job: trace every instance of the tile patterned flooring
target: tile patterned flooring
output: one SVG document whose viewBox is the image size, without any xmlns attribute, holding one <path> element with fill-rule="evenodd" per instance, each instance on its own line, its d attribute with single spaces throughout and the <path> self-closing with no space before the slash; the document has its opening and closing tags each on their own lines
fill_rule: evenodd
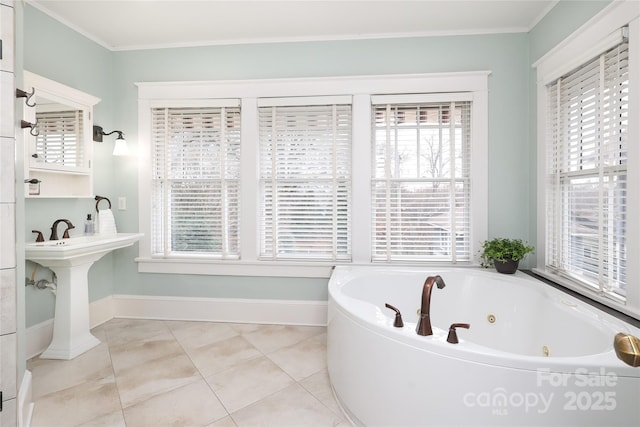
<svg viewBox="0 0 640 427">
<path fill-rule="evenodd" d="M 113 319 L 91 331 L 102 341 L 100 345 L 70 361 L 35 359 L 28 360 L 28 369 L 33 373 L 33 397 L 35 404 L 31 426 L 36 427 L 75 426 L 150 426 L 212 427 L 275 426 L 349 426 L 332 395 L 326 367 L 326 328 L 318 327 L 148 320 Z"/>
</svg>

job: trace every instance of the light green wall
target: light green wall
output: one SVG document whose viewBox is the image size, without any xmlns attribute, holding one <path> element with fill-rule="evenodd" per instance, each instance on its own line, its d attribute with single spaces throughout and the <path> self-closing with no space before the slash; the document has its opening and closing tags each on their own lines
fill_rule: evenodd
<svg viewBox="0 0 640 427">
<path fill-rule="evenodd" d="M 489 166 L 490 198 L 489 230 L 492 235 L 508 235 L 528 239 L 529 209 L 528 205 L 529 163 L 527 157 L 520 154 L 528 148 L 527 130 L 528 124 L 527 110 L 529 69 L 526 33 L 497 35 L 292 43 L 241 45 L 115 52 L 116 85 L 121 103 L 116 120 L 135 142 L 137 130 L 137 92 L 134 82 L 302 77 L 490 70 L 489 118 L 490 162 Z M 247 298 L 258 297 L 313 299 L 326 299 L 326 280 L 246 278 L 135 274 L 135 265 L 127 262 L 136 252 L 120 251 L 116 256 L 127 264 L 126 270 L 119 267 L 116 293 L 164 295 L 198 295 Z M 127 163 L 119 176 L 119 191 L 126 192 L 130 205 L 137 201 L 136 190 L 125 185 L 137 180 L 137 168 Z M 122 217 L 122 223 L 131 226 L 137 225 L 138 212 L 132 208 Z"/>
<path fill-rule="evenodd" d="M 532 64 L 539 59 L 551 49 L 575 31 L 586 22 L 599 12 L 611 2 L 611 0 L 577 0 L 567 1 L 565 0 L 558 3 L 529 33 L 530 37 L 529 43 L 530 49 L 530 61 Z"/>
<path fill-rule="evenodd" d="M 94 109 L 95 123 L 111 127 L 113 112 L 117 107 L 113 88 L 113 53 L 26 4 L 24 8 L 24 17 L 16 21 L 23 40 L 23 68 L 27 70 L 101 98 L 101 102 Z M 59 218 L 67 218 L 76 226 L 71 235 L 82 233 L 85 215 L 95 210 L 95 202 L 89 198 L 73 199 L 25 199 L 24 236 L 29 241 L 36 239 L 30 230 L 41 230 L 48 239 L 53 221 Z M 47 290 L 38 290 L 28 286 L 25 290 L 26 298 L 26 325 L 30 326 L 53 317 L 54 309 L 54 296 Z M 95 189 L 97 194 L 111 195 L 113 168 L 112 146 L 105 144 L 94 144 L 94 157 Z M 89 274 L 90 286 L 89 292 L 91 301 L 113 294 L 113 257 L 108 255 L 93 266 Z M 39 266 L 35 276 L 36 280 L 43 278 L 51 279 L 51 271 Z M 33 271 L 34 263 L 26 262 L 25 275 L 30 277 Z M 23 88 L 21 81 L 16 81 L 17 87 Z"/>
<path fill-rule="evenodd" d="M 133 151 L 137 140 L 137 90 L 134 82 L 151 81 L 173 81 L 395 74 L 489 70 L 489 236 L 509 236 L 535 241 L 535 153 L 532 124 L 535 120 L 535 105 L 531 99 L 533 75 L 530 59 L 544 52 L 560 40 L 570 28 L 578 26 L 599 9 L 590 2 L 578 2 L 573 7 L 562 3 L 530 33 L 344 41 L 256 44 L 110 52 L 91 42 L 27 5 L 25 9 L 25 68 L 103 98 L 95 113 L 96 124 L 124 131 Z M 92 301 L 113 293 L 117 294 L 317 300 L 327 299 L 326 279 L 266 278 L 180 275 L 138 274 L 134 260 L 138 246 L 117 251 L 92 267 L 90 278 L 90 297 Z M 96 192 L 115 200 L 121 196 L 127 197 L 128 210 L 114 212 L 120 231 L 136 231 L 138 227 L 138 199 L 149 195 L 138 195 L 136 157 L 114 158 L 110 155 L 111 146 L 96 144 Z M 65 216 L 80 226 L 85 213 L 92 211 L 93 203 L 85 198 L 67 201 L 26 201 L 26 227 L 30 234 L 31 227 L 48 229 L 53 219 Z M 51 297 L 27 294 L 27 326 L 52 316 Z M 60 45 L 68 57 L 59 58 Z"/>
</svg>

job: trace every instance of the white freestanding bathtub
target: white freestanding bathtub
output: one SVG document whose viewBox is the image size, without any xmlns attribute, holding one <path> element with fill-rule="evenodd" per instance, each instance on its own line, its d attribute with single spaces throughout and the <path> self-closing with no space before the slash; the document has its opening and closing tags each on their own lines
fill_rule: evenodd
<svg viewBox="0 0 640 427">
<path fill-rule="evenodd" d="M 523 425 L 640 426 L 640 368 L 630 367 L 617 358 L 613 346 L 614 336 L 619 332 L 640 336 L 639 329 L 520 272 L 514 275 L 503 275 L 490 270 L 369 267 L 336 267 L 329 282 L 328 327 L 328 368 L 333 389 L 341 406 L 354 424 L 369 426 Z M 431 302 L 432 336 L 418 336 L 415 331 L 425 278 L 438 274 L 447 284 L 442 290 L 433 286 Z M 458 345 L 445 341 L 451 323 L 470 323 L 470 329 L 458 329 Z M 386 303 L 396 306 L 403 314 L 404 328 L 393 327 L 395 312 L 384 307 Z"/>
</svg>

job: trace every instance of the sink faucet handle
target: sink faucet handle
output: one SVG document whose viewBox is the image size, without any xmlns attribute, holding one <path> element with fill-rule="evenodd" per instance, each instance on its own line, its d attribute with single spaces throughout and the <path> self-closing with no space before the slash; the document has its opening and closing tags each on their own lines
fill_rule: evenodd
<svg viewBox="0 0 640 427">
<path fill-rule="evenodd" d="M 74 229 L 76 227 L 70 222 L 71 221 L 67 222 L 67 227 L 64 232 L 63 235 L 63 239 L 65 239 L 70 238 L 69 231 L 70 229 Z"/>
<path fill-rule="evenodd" d="M 449 329 L 449 333 L 447 338 L 447 342 L 454 344 L 455 344 L 459 343 L 457 335 L 456 328 L 463 328 L 468 329 L 470 328 L 470 324 L 466 323 L 452 323 Z"/>
<path fill-rule="evenodd" d="M 32 230 L 32 233 L 37 233 L 36 242 L 44 242 L 44 238 L 42 232 L 38 230 Z"/>
<path fill-rule="evenodd" d="M 393 306 L 387 303 L 386 302 L 385 307 L 390 309 L 394 311 L 395 313 L 394 327 L 396 327 L 400 328 L 404 326 L 400 310 Z"/>
</svg>

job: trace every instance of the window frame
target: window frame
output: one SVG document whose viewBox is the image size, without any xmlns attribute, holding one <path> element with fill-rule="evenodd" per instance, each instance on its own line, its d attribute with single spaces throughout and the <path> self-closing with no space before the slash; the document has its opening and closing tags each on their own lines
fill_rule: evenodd
<svg viewBox="0 0 640 427">
<path fill-rule="evenodd" d="M 605 305 L 636 318 L 640 318 L 640 266 L 633 262 L 627 262 L 627 279 L 626 300 L 609 295 L 556 272 L 547 266 L 546 242 L 547 226 L 546 222 L 547 202 L 546 186 L 547 172 L 547 163 L 546 141 L 548 133 L 547 126 L 548 84 L 592 59 L 618 43 L 621 37 L 621 28 L 628 26 L 629 58 L 629 91 L 627 171 L 627 219 L 627 260 L 634 260 L 640 258 L 640 225 L 632 219 L 640 217 L 640 148 L 637 143 L 640 139 L 640 41 L 640 3 L 631 1 L 623 1 L 612 3 L 539 60 L 533 64 L 537 71 L 537 262 L 534 272 L 552 281 Z"/>
<path fill-rule="evenodd" d="M 258 211 L 259 207 L 259 174 L 258 99 L 270 97 L 325 96 L 352 95 L 352 213 L 371 211 L 371 95 L 430 93 L 439 94 L 468 92 L 472 101 L 472 155 L 471 160 L 472 252 L 475 256 L 482 241 L 486 239 L 488 222 L 488 81 L 490 72 L 486 71 L 469 72 L 374 76 L 215 81 L 203 82 L 138 82 L 139 170 L 139 230 L 145 235 L 139 243 L 138 272 L 152 273 L 329 278 L 334 264 L 371 265 L 371 215 L 363 215 L 352 224 L 352 262 L 271 261 L 259 259 Z M 155 259 L 150 256 L 150 197 L 141 196 L 150 194 L 150 161 L 151 105 L 178 106 L 185 102 L 205 104 L 219 98 L 241 98 L 241 121 L 243 125 L 241 137 L 240 193 L 240 260 L 216 260 L 192 258 L 173 258 Z M 452 264 L 434 263 L 448 267 Z M 460 263 L 461 266 L 475 263 Z"/>
<path fill-rule="evenodd" d="M 161 226 L 162 230 L 161 235 L 162 249 L 150 252 L 153 258 L 163 258 L 168 254 L 168 258 L 235 259 L 239 256 L 234 251 L 227 251 L 227 243 L 233 239 L 234 235 L 228 234 L 228 230 L 219 230 L 224 242 L 219 252 L 194 251 L 194 252 L 175 250 L 168 244 L 171 240 L 170 225 L 164 222 L 169 220 L 171 205 L 169 194 L 173 192 L 171 182 L 182 181 L 184 179 L 177 179 L 172 175 L 176 172 L 169 165 L 169 159 L 164 158 L 175 149 L 173 138 L 160 141 L 154 139 L 150 139 L 151 151 L 159 142 L 164 150 L 160 157 L 165 160 L 160 168 L 160 178 L 152 173 L 148 176 L 152 182 L 150 195 L 157 203 L 161 202 L 166 213 L 159 224 L 155 224 L 156 229 Z M 216 114 L 215 110 L 220 110 L 219 114 L 223 113 L 225 109 L 231 109 L 232 113 L 235 109 L 239 110 L 240 106 L 239 100 L 229 99 L 218 99 L 216 103 L 210 102 L 205 105 L 197 102 L 195 106 L 185 101 L 180 107 L 151 104 L 151 116 L 153 121 L 154 110 L 163 110 L 170 118 L 177 110 L 190 109 L 196 110 L 200 108 L 207 109 L 209 114 Z M 237 192 L 239 196 L 239 178 L 229 177 L 225 170 L 220 177 L 193 180 L 202 182 L 207 181 L 214 184 L 219 184 L 222 192 L 236 181 Z M 225 207 L 225 213 L 221 214 L 219 219 L 222 224 L 228 212 L 228 199 L 223 197 L 224 201 L 219 202 Z M 165 188 L 161 197 L 154 198 L 154 183 Z M 221 148 L 227 148 L 230 140 L 221 140 Z M 225 118 L 221 116 L 221 127 L 226 124 Z M 158 167 L 157 161 L 152 161 L 156 168 Z"/>
<path fill-rule="evenodd" d="M 294 260 L 327 261 L 351 261 L 351 220 L 352 162 L 351 157 L 352 135 L 352 104 L 350 96 L 336 97 L 295 97 L 263 98 L 259 101 L 260 169 L 260 259 L 278 261 Z M 294 187 L 309 185 L 332 190 L 330 199 L 312 199 L 314 213 L 311 220 L 308 211 L 302 214 L 296 199 L 301 193 L 293 189 L 294 197 L 283 201 L 284 193 L 281 189 L 290 187 L 294 182 Z M 318 245 L 311 244 L 305 252 L 295 243 L 297 238 L 292 236 L 302 230 L 288 226 L 289 221 L 283 218 L 289 215 L 319 224 L 332 223 L 331 233 L 304 230 L 305 238 L 318 239 Z M 308 170 L 316 166 L 314 162 L 303 162 L 304 168 L 297 169 L 299 157 L 305 150 L 297 151 L 298 144 L 293 144 L 291 138 L 307 148 L 310 142 L 329 159 L 322 174 L 308 174 Z M 321 117 L 333 125 L 331 129 L 319 124 L 315 131 L 322 130 L 322 135 L 317 135 L 308 127 L 292 136 L 290 126 L 300 120 L 309 120 Z M 331 211 L 322 221 L 318 221 L 322 207 Z M 340 215 L 338 207 L 341 203 L 347 207 Z M 290 172 L 293 178 L 282 173 L 292 165 Z M 287 156 L 293 154 L 297 160 L 291 163 Z M 339 120 L 346 124 L 341 132 L 338 124 Z M 282 246 L 292 246 L 287 253 Z M 290 229 L 281 237 L 282 229 Z M 339 196 L 340 188 L 346 189 Z M 282 215 L 282 208 L 289 213 Z M 313 154 L 319 152 L 312 149 Z M 344 231 L 338 232 L 341 227 Z"/>
<path fill-rule="evenodd" d="M 388 199 L 389 193 L 394 186 L 404 183 L 409 184 L 443 182 L 451 185 L 451 189 L 445 194 L 453 206 L 452 198 L 460 194 L 470 196 L 471 186 L 470 166 L 472 137 L 471 128 L 473 102 L 468 93 L 457 93 L 455 94 L 434 94 L 399 96 L 376 96 L 372 101 L 372 107 L 379 112 L 379 107 L 383 106 L 387 108 L 409 108 L 439 105 L 452 105 L 457 104 L 468 105 L 468 115 L 464 115 L 460 125 L 461 133 L 459 142 L 462 150 L 461 166 L 457 170 L 455 166 L 455 158 L 450 158 L 446 165 L 456 172 L 454 174 L 443 178 L 405 177 L 394 176 L 389 169 L 391 160 L 387 153 L 384 160 L 385 172 L 384 176 L 376 176 L 376 172 L 372 170 L 371 183 L 371 191 L 380 183 L 387 193 L 385 211 L 382 216 L 386 219 L 384 238 L 380 239 L 374 237 L 376 227 L 372 227 L 372 247 L 375 251 L 376 243 L 382 243 L 382 247 L 392 245 L 393 237 L 389 236 L 391 221 L 400 219 L 403 215 L 397 216 L 397 212 L 391 213 Z M 372 260 L 376 263 L 400 263 L 403 258 L 411 262 L 439 262 L 423 253 L 411 255 L 402 255 L 386 253 L 383 260 L 382 255 L 373 255 Z M 467 234 L 468 249 L 463 252 L 469 258 L 460 260 L 464 263 L 473 259 L 472 247 L 469 234 Z M 451 133 L 451 126 L 455 126 L 453 119 L 445 128 L 441 124 L 428 126 L 437 126 L 441 140 L 446 138 L 441 132 L 445 129 Z M 444 259 L 440 262 L 455 264 L 459 263 L 456 249 L 450 254 L 451 260 Z M 402 126 L 391 128 L 387 122 L 385 138 L 398 131 Z M 455 226 L 450 231 L 444 234 L 450 239 L 455 235 Z M 462 183 L 465 188 L 461 193 L 455 190 L 456 185 Z M 417 150 L 421 146 L 419 142 L 414 140 L 414 135 L 409 137 L 409 141 L 416 142 Z M 463 225 L 470 229 L 471 223 L 463 220 Z M 372 216 L 380 215 L 380 211 L 371 211 Z M 416 125 L 416 130 L 420 129 L 424 131 L 426 127 Z M 426 239 L 420 243 L 430 244 L 432 240 Z M 468 220 L 471 221 L 471 209 L 468 209 Z M 372 140 L 372 152 L 377 151 Z M 377 161 L 371 164 L 373 169 Z M 373 128 L 378 123 L 372 123 Z M 372 193 L 372 203 L 375 198 Z M 419 200 L 426 201 L 427 197 Z M 454 243 L 453 248 L 459 247 Z M 452 218 L 448 218 L 450 225 Z M 464 125 L 465 118 L 468 123 Z M 469 204 L 464 207 L 470 208 Z"/>
</svg>

